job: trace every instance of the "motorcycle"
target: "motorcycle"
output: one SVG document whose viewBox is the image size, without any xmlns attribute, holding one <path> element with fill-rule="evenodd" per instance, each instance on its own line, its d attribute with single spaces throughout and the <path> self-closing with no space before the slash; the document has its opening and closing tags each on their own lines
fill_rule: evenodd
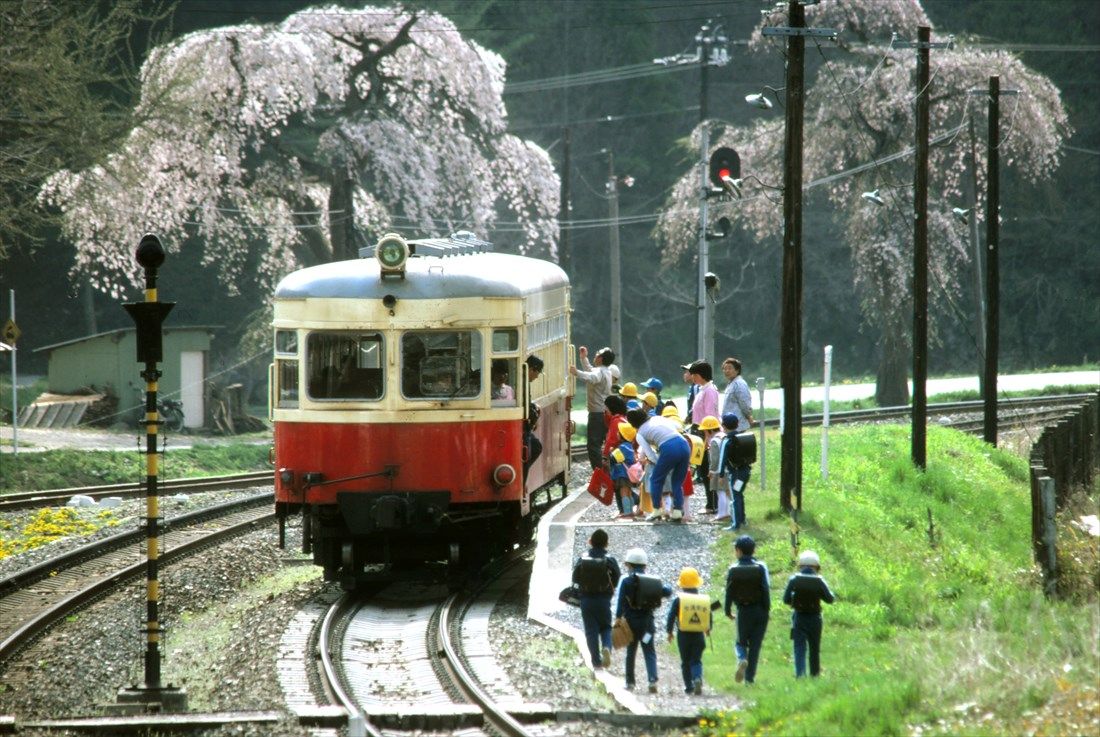
<svg viewBox="0 0 1100 737">
<path fill-rule="evenodd" d="M 184 415 L 181 401 L 174 399 L 164 398 L 159 400 L 157 404 L 160 417 L 161 426 L 166 429 L 175 432 L 181 432 L 184 428 Z"/>
</svg>

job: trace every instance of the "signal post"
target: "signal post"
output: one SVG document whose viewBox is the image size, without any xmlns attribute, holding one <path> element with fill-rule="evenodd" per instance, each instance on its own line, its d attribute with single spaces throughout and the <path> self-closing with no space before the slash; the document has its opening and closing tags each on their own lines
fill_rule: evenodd
<svg viewBox="0 0 1100 737">
<path fill-rule="evenodd" d="M 158 381 L 161 375 L 156 365 L 162 360 L 162 322 L 175 304 L 159 302 L 157 291 L 157 272 L 165 257 L 165 250 L 156 235 L 147 234 L 141 240 L 136 252 L 136 260 L 144 268 L 145 284 L 145 302 L 123 305 L 136 324 L 137 361 L 146 364 L 141 376 L 146 380 L 145 419 L 146 425 L 147 506 L 146 513 L 147 551 L 147 587 L 146 598 L 147 616 L 145 630 L 144 685 L 120 689 L 117 704 L 111 706 L 114 711 L 141 712 L 182 711 L 186 709 L 185 689 L 162 685 L 160 667 L 161 663 L 160 642 L 162 630 L 159 619 L 159 505 L 157 440 L 159 420 L 157 408 Z"/>
</svg>

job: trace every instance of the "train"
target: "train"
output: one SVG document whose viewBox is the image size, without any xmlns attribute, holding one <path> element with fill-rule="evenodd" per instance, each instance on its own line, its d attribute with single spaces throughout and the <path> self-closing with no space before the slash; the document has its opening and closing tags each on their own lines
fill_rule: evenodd
<svg viewBox="0 0 1100 737">
<path fill-rule="evenodd" d="M 388 233 L 372 247 L 360 249 L 360 258 L 304 268 L 285 276 L 276 287 L 273 302 L 274 357 L 269 369 L 269 413 L 274 436 L 275 508 L 283 545 L 288 517 L 301 515 L 302 548 L 330 579 L 349 589 L 403 565 L 440 561 L 448 571 L 478 565 L 532 539 L 539 515 L 565 496 L 569 483 L 570 409 L 575 387 L 571 378 L 570 285 L 564 270 L 546 260 L 495 252 L 491 245 L 467 232 L 415 240 Z M 527 367 L 542 365 L 537 375 Z"/>
</svg>

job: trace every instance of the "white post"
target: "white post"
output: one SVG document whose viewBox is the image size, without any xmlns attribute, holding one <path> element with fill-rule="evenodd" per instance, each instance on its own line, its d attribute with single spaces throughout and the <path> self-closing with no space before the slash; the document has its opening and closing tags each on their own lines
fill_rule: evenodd
<svg viewBox="0 0 1100 737">
<path fill-rule="evenodd" d="M 821 458 L 821 472 L 823 480 L 828 478 L 828 432 L 829 424 L 831 372 L 832 346 L 827 344 L 824 349 L 824 393 Z"/>
<path fill-rule="evenodd" d="M 709 188 L 708 154 L 709 144 L 709 128 L 704 124 L 701 131 L 700 172 L 701 176 L 700 189 L 700 220 L 698 246 L 698 266 L 696 303 L 697 313 L 697 353 L 699 358 L 713 363 L 715 357 L 711 355 L 713 348 L 707 341 L 708 333 L 707 328 L 708 318 L 713 315 L 713 306 L 709 306 L 706 295 L 705 276 L 709 269 L 709 244 L 706 237 L 708 202 L 706 194 Z M 704 65 L 708 60 L 704 59 Z"/>
<path fill-rule="evenodd" d="M 765 379 L 759 376 L 756 380 L 756 386 L 759 396 L 759 418 L 758 422 L 759 430 L 760 481 L 761 489 L 765 489 L 766 471 L 765 438 L 765 409 L 764 405 L 765 397 Z"/>
<path fill-rule="evenodd" d="M 18 450 L 18 431 L 17 433 L 18 419 L 17 380 L 17 349 L 16 345 L 17 341 L 13 341 L 11 346 L 12 420 L 13 444 L 13 454 L 17 454 Z M 10 296 L 10 318 L 14 324 L 16 318 L 15 303 L 15 294 L 14 289 L 9 290 Z"/>
</svg>

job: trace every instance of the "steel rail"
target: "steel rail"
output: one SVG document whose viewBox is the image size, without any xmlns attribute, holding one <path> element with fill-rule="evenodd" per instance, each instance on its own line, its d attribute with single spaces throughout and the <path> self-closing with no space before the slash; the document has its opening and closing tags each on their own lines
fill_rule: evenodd
<svg viewBox="0 0 1100 737">
<path fill-rule="evenodd" d="M 327 698 L 342 707 L 346 713 L 348 720 L 347 731 L 348 737 L 382 737 L 382 731 L 369 722 L 368 717 L 343 687 L 339 668 L 332 653 L 340 650 L 339 644 L 334 641 L 335 634 L 341 623 L 356 607 L 352 594 L 348 593 L 332 605 L 326 613 L 322 621 L 319 638 L 319 646 L 321 657 L 321 684 Z"/>
<path fill-rule="evenodd" d="M 461 619 L 477 596 L 492 581 L 487 581 L 472 592 L 455 591 L 439 608 L 437 637 L 446 660 L 445 665 L 453 682 L 467 699 L 481 709 L 490 727 L 505 737 L 529 737 L 533 734 L 505 710 L 485 691 L 466 667 L 462 657 L 451 636 L 452 628 L 457 619 Z M 527 548 L 521 548 L 510 555 L 506 560 L 503 568 L 493 580 L 510 567 L 520 564 Z"/>
</svg>

